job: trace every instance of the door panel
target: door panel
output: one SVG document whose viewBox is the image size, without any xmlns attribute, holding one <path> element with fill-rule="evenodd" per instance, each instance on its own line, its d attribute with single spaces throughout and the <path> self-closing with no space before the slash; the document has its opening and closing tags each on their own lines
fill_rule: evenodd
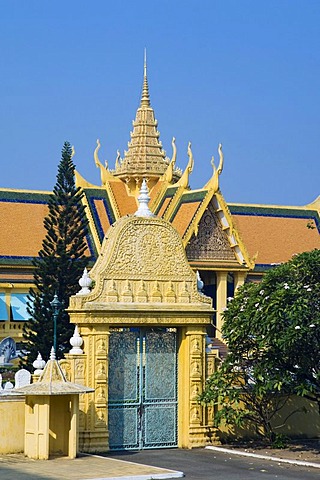
<svg viewBox="0 0 320 480">
<path fill-rule="evenodd" d="M 109 351 L 109 438 L 110 449 L 114 450 L 170 447 L 177 446 L 177 373 L 176 330 L 161 328 L 157 329 L 123 329 L 110 332 Z"/>
</svg>

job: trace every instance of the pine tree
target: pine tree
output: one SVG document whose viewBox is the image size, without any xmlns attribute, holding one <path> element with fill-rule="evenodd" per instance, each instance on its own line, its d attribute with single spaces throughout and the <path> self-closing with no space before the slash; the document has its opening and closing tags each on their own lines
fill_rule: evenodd
<svg viewBox="0 0 320 480">
<path fill-rule="evenodd" d="M 28 310 L 31 320 L 25 324 L 23 334 L 25 342 L 25 349 L 28 353 L 28 358 L 22 363 L 31 366 L 39 351 L 44 359 L 48 358 L 53 342 L 53 311 L 51 303 L 56 293 L 62 305 L 57 320 L 57 357 L 61 358 L 70 348 L 69 340 L 73 333 L 74 327 L 69 321 L 69 316 L 66 310 L 68 306 L 70 296 L 76 293 L 79 289 L 78 281 L 88 263 L 86 236 L 88 232 L 88 223 L 85 213 L 85 208 L 81 201 L 83 195 L 80 188 L 76 188 L 74 174 L 75 168 L 72 158 L 72 150 L 69 143 L 65 142 L 62 151 L 62 156 L 58 169 L 56 184 L 50 197 L 48 204 L 49 213 L 44 220 L 46 234 L 37 258 L 33 259 L 35 288 L 30 288 Z"/>
</svg>

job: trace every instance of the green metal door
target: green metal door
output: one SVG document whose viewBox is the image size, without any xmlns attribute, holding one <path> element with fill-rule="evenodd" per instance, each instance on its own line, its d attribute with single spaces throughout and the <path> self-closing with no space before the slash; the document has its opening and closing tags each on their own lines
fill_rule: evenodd
<svg viewBox="0 0 320 480">
<path fill-rule="evenodd" d="M 109 343 L 109 402 L 108 406 L 109 414 L 109 444 L 111 450 L 161 448 L 177 446 L 177 364 L 176 329 L 155 328 L 153 329 L 120 329 L 111 331 Z"/>
</svg>

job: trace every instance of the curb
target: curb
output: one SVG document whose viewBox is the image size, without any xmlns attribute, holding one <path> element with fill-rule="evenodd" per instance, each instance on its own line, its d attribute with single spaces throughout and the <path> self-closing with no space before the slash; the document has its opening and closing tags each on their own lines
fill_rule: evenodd
<svg viewBox="0 0 320 480">
<path fill-rule="evenodd" d="M 217 451 L 224 453 L 235 455 L 251 457 L 266 460 L 271 460 L 277 462 L 285 463 L 307 467 L 320 468 L 320 463 L 309 462 L 305 461 L 285 459 L 272 456 L 264 455 L 253 453 L 241 451 L 220 447 L 210 446 L 206 446 L 205 449 Z"/>
<path fill-rule="evenodd" d="M 185 476 L 183 472 L 159 467 L 155 467 L 150 465 L 142 464 L 124 460 L 116 459 L 111 459 L 120 463 L 131 465 L 136 467 L 140 467 L 140 466 L 153 468 L 166 471 L 163 473 L 156 473 L 139 475 L 132 475 L 116 476 L 98 477 L 86 479 L 87 480 L 163 480 L 177 478 L 181 478 Z M 96 454 L 81 453 L 81 455 L 93 457 L 102 459 L 107 460 L 107 458 L 103 456 Z"/>
<path fill-rule="evenodd" d="M 163 480 L 168 479 L 179 478 L 184 477 L 184 474 L 180 474 L 183 472 L 174 472 L 171 474 L 172 473 L 163 474 L 139 475 L 110 477 L 103 477 L 87 479 L 88 480 Z M 180 475 L 176 474 L 179 473 Z"/>
</svg>

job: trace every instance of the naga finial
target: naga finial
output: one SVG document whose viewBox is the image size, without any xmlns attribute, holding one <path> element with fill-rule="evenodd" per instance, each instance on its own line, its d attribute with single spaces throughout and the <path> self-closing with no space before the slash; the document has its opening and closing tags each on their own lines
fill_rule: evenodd
<svg viewBox="0 0 320 480">
<path fill-rule="evenodd" d="M 172 139 L 172 145 L 173 153 L 171 161 L 173 168 L 174 168 L 176 162 L 177 154 L 177 150 L 176 146 L 175 141 L 176 140 L 174 136 Z"/>
<path fill-rule="evenodd" d="M 219 165 L 217 171 L 219 175 L 222 173 L 224 161 L 224 156 L 222 150 L 222 145 L 223 144 L 219 143 L 218 150 L 220 161 L 219 160 Z"/>
<path fill-rule="evenodd" d="M 181 177 L 177 183 L 175 184 L 180 187 L 187 188 L 189 184 L 189 177 L 193 170 L 194 166 L 194 159 L 193 154 L 191 148 L 191 142 L 189 142 L 187 152 L 189 159 L 187 166 Z"/>
<path fill-rule="evenodd" d="M 97 146 L 95 149 L 94 154 L 94 158 L 96 167 L 100 169 L 101 179 L 102 185 L 106 185 L 105 184 L 107 180 L 108 164 L 107 160 L 105 160 L 105 166 L 103 166 L 99 159 L 98 154 L 99 151 L 101 146 L 100 141 L 101 140 L 97 139 Z"/>
<path fill-rule="evenodd" d="M 215 193 L 219 188 L 219 177 L 222 172 L 223 168 L 224 160 L 224 156 L 222 150 L 222 144 L 220 143 L 218 147 L 219 159 L 220 157 L 218 169 L 216 167 L 214 161 L 214 155 L 213 157 L 212 155 L 211 164 L 213 168 L 213 174 L 211 178 L 204 188 L 209 190 L 213 190 Z"/>
<path fill-rule="evenodd" d="M 115 168 L 116 170 L 120 167 L 121 161 L 121 157 L 120 152 L 121 151 L 117 150 L 117 155 L 115 163 Z"/>
<path fill-rule="evenodd" d="M 189 158 L 188 166 L 187 167 L 190 175 L 192 173 L 194 166 L 194 159 L 191 148 L 191 142 L 189 142 L 188 145 L 188 149 L 187 153 Z"/>
<path fill-rule="evenodd" d="M 175 137 L 173 137 L 172 140 L 172 145 L 173 151 L 172 158 L 170 161 L 168 158 L 168 166 L 166 171 L 163 176 L 163 179 L 168 182 L 170 183 L 172 181 L 174 169 L 175 169 L 175 165 L 177 154 L 177 150 L 175 142 Z"/>
<path fill-rule="evenodd" d="M 94 152 L 94 157 L 95 163 L 97 168 L 99 168 L 99 166 L 100 162 L 98 157 L 98 153 L 101 147 L 100 141 L 98 138 L 96 142 L 97 144 L 97 146 Z"/>
</svg>

